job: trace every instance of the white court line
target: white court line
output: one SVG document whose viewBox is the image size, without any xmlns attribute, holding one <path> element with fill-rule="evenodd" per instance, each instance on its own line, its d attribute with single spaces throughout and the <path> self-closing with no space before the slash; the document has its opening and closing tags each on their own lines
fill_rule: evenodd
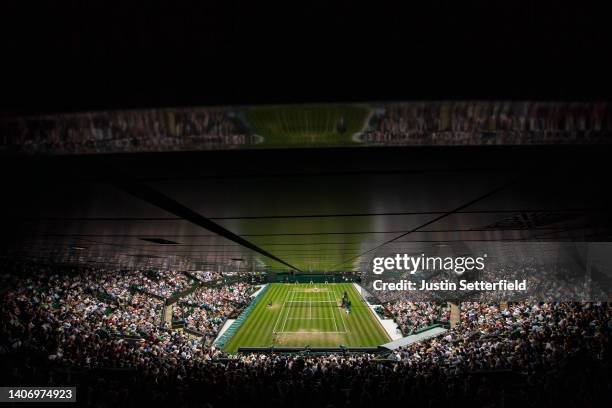
<svg viewBox="0 0 612 408">
<path fill-rule="evenodd" d="M 288 308 L 288 309 L 284 322 L 281 332 L 283 332 L 284 334 L 286 325 L 291 309 L 292 308 Z"/>
<path fill-rule="evenodd" d="M 310 299 L 308 303 L 309 305 L 309 318 L 312 318 L 312 302 Z"/>
<path fill-rule="evenodd" d="M 347 319 L 346 315 L 345 315 L 344 311 L 341 310 L 340 313 L 341 318 L 340 319 L 344 328 L 346 333 L 350 333 L 350 331 L 348 328 L 346 319 Z M 339 288 L 337 288 L 339 299 L 342 295 Z"/>
<path fill-rule="evenodd" d="M 293 288 L 288 291 L 298 292 L 309 293 L 315 293 L 320 292 L 331 291 L 331 289 L 327 288 L 314 288 L 317 290 L 313 292 L 313 289 L 311 288 Z"/>
<path fill-rule="evenodd" d="M 277 318 L 277 320 L 273 329 L 273 333 L 278 333 L 276 329 L 279 321 L 285 308 L 285 306 L 289 292 L 286 292 L 285 298 L 281 307 L 281 309 Z"/>
<path fill-rule="evenodd" d="M 287 332 L 282 332 L 282 334 L 324 334 L 328 333 L 335 334 L 347 334 L 347 332 L 341 331 L 285 331 Z"/>
<path fill-rule="evenodd" d="M 345 329 L 346 334 L 347 333 L 351 332 L 348 329 L 348 328 L 344 319 L 346 318 L 342 315 L 344 314 L 343 311 L 340 311 L 341 319 L 343 325 Z M 336 289 L 340 290 L 337 288 L 336 288 Z M 340 292 L 339 295 L 341 295 Z M 348 291 L 347 292 L 348 294 Z"/>
<path fill-rule="evenodd" d="M 332 312 L 334 325 L 336 329 L 337 332 L 338 330 L 338 328 L 335 316 L 336 307 L 332 307 Z M 329 292 L 328 294 L 328 298 L 332 301 L 334 300 L 331 298 Z"/>
<path fill-rule="evenodd" d="M 302 293 L 320 293 L 331 292 L 331 290 L 327 288 L 323 289 L 318 290 L 320 291 L 312 292 L 312 289 L 293 289 L 289 290 L 289 292 Z"/>
<path fill-rule="evenodd" d="M 294 300 L 303 298 L 302 293 L 311 293 L 306 290 L 292 289 L 286 293 L 285 300 L 281 309 L 281 313 L 277 319 L 277 324 L 279 320 L 281 320 L 284 309 L 287 309 L 282 325 L 281 331 L 275 333 L 280 334 L 345 334 L 349 333 L 341 311 L 339 309 L 340 319 L 346 331 L 340 331 L 335 317 L 312 317 L 312 303 L 334 303 L 332 310 L 332 315 L 337 306 L 337 301 L 335 302 L 332 295 L 336 293 L 335 289 L 330 290 L 330 289 L 321 290 L 321 293 L 327 293 L 328 300 L 311 300 L 310 296 L 306 296 L 305 300 Z M 337 330 L 333 331 L 323 331 L 319 330 L 315 331 L 285 331 L 287 320 L 328 320 L 332 319 Z M 290 317 L 292 307 L 290 306 L 298 302 L 308 303 L 309 306 L 310 318 L 296 317 Z"/>
</svg>

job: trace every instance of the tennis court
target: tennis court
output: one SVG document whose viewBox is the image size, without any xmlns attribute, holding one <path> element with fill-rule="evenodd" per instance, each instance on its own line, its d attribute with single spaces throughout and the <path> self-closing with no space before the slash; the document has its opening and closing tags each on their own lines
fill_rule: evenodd
<svg viewBox="0 0 612 408">
<path fill-rule="evenodd" d="M 275 334 L 290 333 L 347 333 L 347 325 L 345 321 L 346 310 L 341 307 L 340 301 L 336 299 L 330 288 L 323 288 L 315 287 L 310 289 L 306 288 L 293 289 L 287 292 L 279 315 L 273 331 Z"/>
</svg>

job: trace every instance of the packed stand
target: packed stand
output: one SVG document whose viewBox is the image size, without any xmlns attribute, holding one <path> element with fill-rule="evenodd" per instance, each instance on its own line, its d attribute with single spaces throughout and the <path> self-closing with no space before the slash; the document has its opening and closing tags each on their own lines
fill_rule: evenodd
<svg viewBox="0 0 612 408">
<path fill-rule="evenodd" d="M 394 320 L 398 325 L 400 329 L 405 336 L 412 334 L 417 331 L 431 326 L 437 323 L 445 324 L 449 321 L 450 313 L 450 309 L 445 305 L 441 305 L 434 302 L 413 302 L 402 300 L 394 302 L 390 302 L 385 305 L 385 310 Z"/>
<path fill-rule="evenodd" d="M 204 287 L 200 288 L 186 297 L 180 299 L 177 305 L 174 306 L 173 313 L 174 320 L 182 320 L 187 327 L 200 333 L 204 336 L 204 340 L 206 344 L 211 344 L 225 322 L 228 318 L 235 317 L 248 305 L 251 299 L 252 286 L 245 283 L 237 283 L 227 286 L 208 288 Z"/>
<path fill-rule="evenodd" d="M 612 108 L 604 103 L 587 104 L 583 103 L 498 102 L 477 101 L 469 102 L 448 102 L 387 104 L 376 110 L 367 129 L 359 138 L 362 143 L 373 145 L 508 145 L 564 143 L 609 143 L 612 139 Z"/>
<path fill-rule="evenodd" d="M 179 271 L 165 271 L 162 273 L 150 273 L 143 276 L 141 281 L 136 285 L 141 289 L 147 292 L 163 298 L 169 298 L 177 295 L 184 291 L 193 287 L 196 283 L 193 279 L 183 272 Z"/>
<path fill-rule="evenodd" d="M 13 118 L 0 121 L 0 150 L 44 154 L 76 154 L 200 150 L 240 147 L 252 143 L 249 133 L 233 111 L 226 109 L 208 108 L 210 109 L 194 108 L 192 109 L 163 109 L 132 111 L 114 111 Z"/>
<path fill-rule="evenodd" d="M 201 282 L 208 282 L 216 280 L 221 278 L 221 274 L 220 272 L 208 271 L 194 270 L 196 271 L 189 271 L 188 273 L 193 276 L 198 280 Z"/>
<path fill-rule="evenodd" d="M 612 315 L 609 305 L 604 303 L 510 303 L 507 308 L 485 303 L 461 303 L 461 323 L 441 336 L 401 348 L 383 355 L 341 353 L 320 355 L 266 354 L 228 355 L 183 333 L 152 325 L 151 315 L 123 309 L 108 323 L 104 316 L 113 316 L 113 306 L 98 299 L 87 287 L 96 274 L 78 273 L 63 274 L 42 268 L 28 275 L 3 276 L 3 287 L 8 288 L 3 297 L 0 354 L 11 361 L 11 378 L 38 378 L 49 373 L 39 384 L 57 381 L 66 372 L 54 368 L 116 368 L 138 370 L 119 380 L 120 371 L 112 371 L 108 376 L 98 370 L 92 383 L 83 374 L 79 377 L 88 391 L 83 396 L 95 405 L 159 405 L 178 403 L 188 406 L 207 401 L 215 406 L 233 403 L 241 407 L 265 395 L 271 406 L 365 406 L 406 403 L 428 406 L 469 403 L 473 406 L 512 405 L 520 400 L 525 405 L 583 405 L 593 401 L 593 395 L 610 396 L 610 378 Z M 247 301 L 248 285 L 235 285 L 234 290 L 196 291 L 189 300 L 197 304 Z M 425 305 L 397 304 L 397 311 L 410 310 L 426 323 L 429 312 L 438 315 L 438 308 Z M 109 335 L 112 326 L 126 332 L 137 331 L 141 336 L 137 341 Z M 134 300 L 134 307 L 143 306 L 141 293 Z M 124 320 L 131 313 L 136 317 Z"/>
</svg>

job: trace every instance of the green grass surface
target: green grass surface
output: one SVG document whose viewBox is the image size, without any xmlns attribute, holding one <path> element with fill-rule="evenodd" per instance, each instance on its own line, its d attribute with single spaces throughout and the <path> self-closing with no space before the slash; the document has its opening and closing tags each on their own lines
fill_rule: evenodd
<svg viewBox="0 0 612 408">
<path fill-rule="evenodd" d="M 239 347 L 305 347 L 337 347 L 341 345 L 348 347 L 374 347 L 389 341 L 388 336 L 363 299 L 351 284 L 282 284 L 276 283 L 271 286 L 246 321 L 224 348 L 229 352 L 236 352 Z M 351 305 L 350 315 L 339 304 L 344 292 L 348 294 Z"/>
<path fill-rule="evenodd" d="M 337 105 L 332 107 L 319 105 L 296 105 L 292 106 L 262 106 L 249 108 L 245 112 L 245 118 L 255 133 L 263 138 L 261 147 L 273 146 L 278 147 L 303 145 L 308 146 L 328 146 L 357 144 L 352 139 L 352 135 L 362 131 L 369 116 L 369 110 L 366 106 L 352 105 Z"/>
</svg>

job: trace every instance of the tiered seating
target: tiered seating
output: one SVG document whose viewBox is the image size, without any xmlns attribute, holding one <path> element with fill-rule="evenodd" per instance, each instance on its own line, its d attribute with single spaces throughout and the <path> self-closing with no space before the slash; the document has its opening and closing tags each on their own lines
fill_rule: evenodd
<svg viewBox="0 0 612 408">
<path fill-rule="evenodd" d="M 250 314 L 256 306 L 261 300 L 267 291 L 269 287 L 266 285 L 249 304 L 238 317 L 224 333 L 215 341 L 214 346 L 220 349 L 223 349 L 227 343 L 239 329 L 246 320 Z"/>
</svg>

